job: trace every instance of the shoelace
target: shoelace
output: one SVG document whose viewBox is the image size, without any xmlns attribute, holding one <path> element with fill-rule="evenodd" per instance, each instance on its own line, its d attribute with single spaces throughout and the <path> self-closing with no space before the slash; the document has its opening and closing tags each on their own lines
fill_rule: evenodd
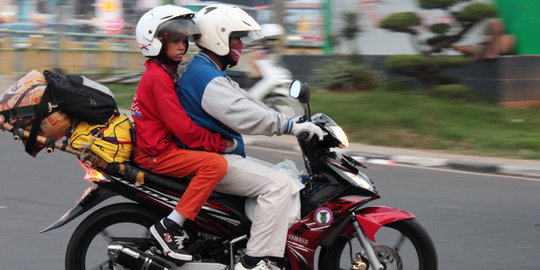
<svg viewBox="0 0 540 270">
<path fill-rule="evenodd" d="M 188 237 L 187 236 L 185 233 L 180 236 L 174 236 L 175 241 L 178 246 L 178 249 L 182 249 L 183 248 L 183 244 L 184 240 Z"/>
</svg>

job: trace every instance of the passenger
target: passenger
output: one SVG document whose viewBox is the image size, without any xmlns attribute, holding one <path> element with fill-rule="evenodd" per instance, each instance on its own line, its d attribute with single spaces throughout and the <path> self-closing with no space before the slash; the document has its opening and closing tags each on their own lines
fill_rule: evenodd
<svg viewBox="0 0 540 270">
<path fill-rule="evenodd" d="M 289 217 L 289 211 L 283 211 L 291 207 L 296 186 L 285 174 L 263 164 L 256 159 L 245 158 L 244 145 L 241 133 L 255 135 L 274 135 L 293 134 L 297 136 L 304 133 L 309 134 L 309 139 L 315 134 L 321 141 L 324 134 L 320 127 L 310 122 L 296 123 L 282 114 L 270 109 L 263 104 L 248 97 L 246 91 L 242 89 L 226 75 L 225 70 L 237 64 L 243 47 L 242 39 L 256 37 L 261 28 L 258 23 L 239 7 L 218 4 L 208 6 L 199 11 L 194 19 L 202 36 L 196 43 L 202 51 L 191 60 L 181 78 L 177 91 L 179 100 L 186 111 L 196 124 L 218 133 L 227 138 L 233 138 L 238 145 L 233 154 L 224 154 L 229 166 L 226 176 L 216 187 L 216 191 L 234 195 L 257 198 L 249 239 L 247 245 L 246 253 L 235 266 L 233 270 L 252 269 L 279 269 L 274 262 L 282 260 L 284 256 Z"/>
<path fill-rule="evenodd" d="M 136 147 L 132 154 L 132 160 L 141 167 L 151 172 L 179 178 L 193 176 L 185 192 L 172 212 L 150 228 L 151 233 L 158 241 L 167 255 L 175 259 L 188 261 L 193 258 L 185 249 L 186 234 L 182 227 L 186 219 L 194 220 L 216 185 L 224 176 L 227 170 L 227 161 L 217 153 L 227 151 L 226 146 L 233 146 L 233 141 L 225 141 L 219 133 L 213 133 L 193 123 L 181 106 L 176 95 L 176 87 L 178 80 L 178 66 L 188 48 L 188 40 L 195 41 L 200 35 L 192 19 L 194 13 L 188 9 L 172 5 L 157 6 L 145 13 L 140 19 L 136 27 L 136 35 L 138 46 L 142 54 L 149 58 L 145 63 L 146 69 L 137 88 L 131 107 L 136 136 Z M 188 150 L 178 147 L 175 140 L 181 138 L 183 144 L 192 148 L 206 150 L 202 151 Z"/>
</svg>

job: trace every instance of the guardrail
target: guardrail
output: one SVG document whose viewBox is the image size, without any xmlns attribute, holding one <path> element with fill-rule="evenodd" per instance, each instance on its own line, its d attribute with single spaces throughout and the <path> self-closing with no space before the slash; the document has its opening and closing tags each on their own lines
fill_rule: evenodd
<svg viewBox="0 0 540 270">
<path fill-rule="evenodd" d="M 108 74 L 136 72 L 144 69 L 143 63 L 145 59 L 137 49 L 134 37 L 125 35 L 109 35 L 74 33 L 34 32 L 9 30 L 0 30 L 0 74 L 24 74 L 30 70 L 35 69 L 39 71 L 58 68 L 65 73 L 99 74 L 101 73 Z"/>
</svg>

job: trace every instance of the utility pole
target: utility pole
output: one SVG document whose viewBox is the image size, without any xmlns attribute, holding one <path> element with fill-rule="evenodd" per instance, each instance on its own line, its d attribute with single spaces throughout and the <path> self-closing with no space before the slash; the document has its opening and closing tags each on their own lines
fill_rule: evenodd
<svg viewBox="0 0 540 270">
<path fill-rule="evenodd" d="M 65 32 L 64 21 L 61 19 L 67 14 L 63 12 L 66 7 L 66 0 L 55 0 L 51 1 L 52 7 L 55 7 L 56 14 L 55 19 L 55 25 L 54 30 L 56 33 L 57 44 L 54 48 L 53 60 L 52 67 L 55 72 L 60 72 L 61 74 L 60 52 L 62 49 L 62 42 L 65 36 Z"/>
<path fill-rule="evenodd" d="M 287 29 L 285 28 L 284 17 L 284 11 L 285 7 L 284 0 L 274 0 L 274 9 L 275 7 L 274 13 L 275 17 L 274 19 L 276 24 L 278 24 L 284 28 L 282 29 Z"/>
</svg>

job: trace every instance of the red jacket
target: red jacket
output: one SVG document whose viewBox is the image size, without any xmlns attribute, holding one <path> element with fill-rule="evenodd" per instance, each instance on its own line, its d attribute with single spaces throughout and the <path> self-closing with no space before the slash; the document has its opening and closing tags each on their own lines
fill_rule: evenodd
<svg viewBox="0 0 540 270">
<path fill-rule="evenodd" d="M 131 107 L 131 111 L 135 125 L 136 139 L 137 147 L 152 156 L 160 154 L 174 147 L 178 147 L 173 137 L 176 137 L 183 144 L 193 149 L 202 149 L 212 152 L 223 152 L 226 146 L 226 141 L 222 139 L 220 134 L 211 132 L 195 124 L 181 106 L 176 93 L 174 84 L 172 79 L 159 64 L 149 60 L 144 63 L 147 68 L 142 77 L 137 88 Z"/>
</svg>

